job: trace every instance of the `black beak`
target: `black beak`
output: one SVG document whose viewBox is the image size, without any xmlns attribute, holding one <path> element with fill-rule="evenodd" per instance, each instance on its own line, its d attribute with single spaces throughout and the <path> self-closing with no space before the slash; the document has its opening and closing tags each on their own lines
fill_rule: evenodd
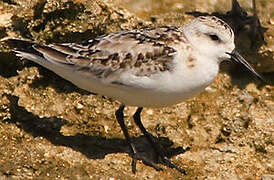
<svg viewBox="0 0 274 180">
<path fill-rule="evenodd" d="M 227 52 L 225 53 L 231 56 L 231 59 L 247 68 L 247 70 L 253 74 L 255 76 L 262 81 L 266 81 L 262 78 L 262 76 L 258 74 L 248 62 L 235 50 L 234 50 L 230 53 Z"/>
</svg>

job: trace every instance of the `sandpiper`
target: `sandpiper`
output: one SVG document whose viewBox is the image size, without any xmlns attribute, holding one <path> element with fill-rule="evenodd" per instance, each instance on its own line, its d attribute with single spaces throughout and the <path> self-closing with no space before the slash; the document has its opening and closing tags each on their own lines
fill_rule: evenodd
<svg viewBox="0 0 274 180">
<path fill-rule="evenodd" d="M 150 143 L 159 160 L 168 167 L 175 168 L 183 174 L 185 171 L 171 162 L 154 142 L 151 134 L 147 132 L 141 121 L 140 115 L 143 107 L 164 107 L 179 103 L 196 95 L 211 83 L 217 75 L 219 70 L 219 64 L 224 60 L 231 59 L 244 66 L 257 77 L 261 79 L 261 77 L 235 49 L 234 38 L 234 33 L 228 24 L 214 16 L 200 16 L 181 27 L 168 26 L 157 28 L 148 28 L 137 30 L 130 30 L 103 35 L 91 40 L 80 43 L 72 43 L 52 44 L 44 45 L 29 41 L 14 39 L 8 39 L 7 43 L 14 45 L 16 48 L 15 52 L 17 56 L 28 59 L 41 65 L 73 83 L 80 88 L 120 101 L 121 105 L 116 112 L 116 118 L 133 153 L 132 172 L 136 173 L 136 163 L 137 159 L 141 159 L 145 164 L 149 164 L 157 170 L 163 170 L 155 163 L 140 156 L 130 137 L 125 124 L 123 111 L 125 106 L 134 106 L 138 107 L 133 117 L 135 122 Z"/>
</svg>

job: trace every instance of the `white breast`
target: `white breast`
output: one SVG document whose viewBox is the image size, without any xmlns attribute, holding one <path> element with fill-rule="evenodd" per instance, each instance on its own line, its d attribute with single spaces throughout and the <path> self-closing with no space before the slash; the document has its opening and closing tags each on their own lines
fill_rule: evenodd
<svg viewBox="0 0 274 180">
<path fill-rule="evenodd" d="M 122 74 L 120 78 L 120 82 L 125 82 L 126 85 L 112 84 L 107 84 L 100 89 L 95 90 L 91 83 L 89 89 L 117 100 L 127 105 L 142 107 L 162 107 L 171 105 L 179 103 L 199 93 L 206 87 L 211 83 L 216 76 L 219 68 L 217 63 L 213 63 L 214 61 L 205 64 L 203 63 L 207 61 L 197 61 L 194 68 L 188 68 L 188 64 L 183 61 L 178 60 L 176 67 L 172 72 L 165 72 L 153 75 L 148 77 L 146 76 L 139 77 L 134 75 L 129 72 Z"/>
</svg>

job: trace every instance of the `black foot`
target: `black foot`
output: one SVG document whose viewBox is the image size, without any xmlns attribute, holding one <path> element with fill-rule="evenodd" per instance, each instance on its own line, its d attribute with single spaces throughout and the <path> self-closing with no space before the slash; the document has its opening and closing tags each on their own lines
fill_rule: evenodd
<svg viewBox="0 0 274 180">
<path fill-rule="evenodd" d="M 132 159 L 133 157 L 132 162 L 132 171 L 135 175 L 136 171 L 136 164 L 137 160 L 140 160 L 145 164 L 152 167 L 156 170 L 158 171 L 162 171 L 163 169 L 157 165 L 154 161 L 146 157 L 141 155 L 142 154 L 136 153 L 134 155 L 133 153 Z"/>
<path fill-rule="evenodd" d="M 152 167 L 156 170 L 159 171 L 163 170 L 164 169 L 160 167 L 155 163 L 159 163 L 162 164 L 167 167 L 176 169 L 177 170 L 181 173 L 183 174 L 187 174 L 187 172 L 183 169 L 178 166 L 168 159 L 171 157 L 182 153 L 190 149 L 189 148 L 185 149 L 184 149 L 181 147 L 168 149 L 170 150 L 167 152 L 163 152 L 161 149 L 163 148 L 159 146 L 159 148 L 156 153 L 153 148 L 154 158 L 147 156 L 147 153 L 144 154 L 137 151 L 134 152 L 132 156 L 133 160 L 132 161 L 132 170 L 134 174 L 136 171 L 136 164 L 137 160 L 140 160 L 145 164 Z M 130 146 L 135 148 L 136 149 L 134 144 L 131 144 Z"/>
<path fill-rule="evenodd" d="M 165 152 L 161 149 L 164 149 L 161 147 L 153 141 L 153 136 L 146 130 L 141 121 L 140 112 L 141 114 L 142 108 L 143 107 L 139 107 L 135 113 L 133 117 L 136 124 L 140 129 L 145 136 L 148 141 L 153 149 L 157 157 L 158 162 L 170 168 L 173 168 L 177 170 L 183 174 L 186 174 L 186 171 L 170 161 L 167 155 L 170 157 L 175 154 L 179 154 L 185 152 L 185 150 L 184 150 L 180 147 L 172 150 L 172 152 Z"/>
<path fill-rule="evenodd" d="M 158 143 L 156 144 L 153 142 L 154 145 L 151 146 L 157 147 L 157 150 L 154 150 L 156 154 L 159 163 L 160 163 L 166 166 L 167 167 L 176 169 L 176 170 L 185 175 L 187 174 L 186 170 L 185 170 L 181 168 L 171 161 L 170 160 L 169 158 L 173 157 L 173 156 L 181 154 L 189 150 L 190 148 L 183 149 L 182 147 L 172 148 L 168 149 L 168 151 L 164 151 L 162 147 L 158 146 L 161 145 Z M 150 136 L 152 136 L 151 134 Z"/>
<path fill-rule="evenodd" d="M 186 170 L 183 169 L 178 166 L 172 162 L 165 156 L 163 157 L 159 157 L 162 159 L 160 159 L 164 165 L 170 168 L 174 168 L 175 169 L 181 173 L 185 175 L 187 174 Z"/>
<path fill-rule="evenodd" d="M 118 121 L 120 125 L 124 135 L 131 149 L 132 153 L 132 171 L 135 175 L 136 171 L 136 166 L 137 160 L 142 160 L 143 163 L 152 167 L 156 170 L 159 171 L 164 170 L 155 163 L 160 163 L 168 167 L 173 168 L 177 170 L 182 174 L 186 174 L 186 170 L 182 169 L 175 164 L 169 160 L 169 157 L 180 154 L 184 152 L 189 149 L 184 150 L 182 147 L 170 149 L 167 153 L 162 150 L 163 148 L 159 145 L 154 143 L 153 138 L 151 134 L 147 132 L 141 121 L 140 114 L 142 110 L 142 107 L 138 108 L 133 117 L 135 122 L 141 130 L 145 137 L 148 141 L 153 149 L 154 153 L 156 157 L 156 161 L 145 155 L 138 152 L 130 137 L 127 129 L 124 122 L 124 116 L 123 111 L 125 106 L 121 105 L 115 114 Z"/>
</svg>

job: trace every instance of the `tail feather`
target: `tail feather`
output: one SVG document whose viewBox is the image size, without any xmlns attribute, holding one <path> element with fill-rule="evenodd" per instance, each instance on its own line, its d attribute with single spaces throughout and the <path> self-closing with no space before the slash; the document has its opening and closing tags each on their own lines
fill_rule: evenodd
<svg viewBox="0 0 274 180">
<path fill-rule="evenodd" d="M 28 59 L 54 72 L 65 79 L 68 80 L 77 86 L 88 91 L 92 93 L 89 88 L 87 84 L 82 82 L 80 77 L 79 80 L 76 75 L 75 77 L 73 74 L 74 70 L 73 69 L 75 68 L 71 62 L 67 61 L 68 54 L 65 54 L 65 53 L 64 49 L 63 51 L 59 50 L 62 47 L 56 48 L 46 45 L 42 45 L 32 42 L 23 40 L 13 39 L 0 40 L 16 50 L 12 50 L 16 53 L 17 56 Z"/>
<path fill-rule="evenodd" d="M 46 45 L 42 45 L 32 42 L 23 40 L 15 39 L 8 39 L 4 41 L 10 46 L 14 48 L 16 50 L 13 50 L 16 54 L 18 56 L 32 60 L 36 62 L 35 59 L 39 58 L 40 59 L 41 58 L 47 61 L 49 61 L 55 64 L 71 64 L 71 63 L 67 61 L 68 54 L 65 54 L 65 53 Z M 30 58 L 31 56 L 36 57 L 34 58 Z"/>
<path fill-rule="evenodd" d="M 33 47 L 36 44 L 33 42 L 23 40 L 15 39 L 8 39 L 4 41 L 6 42 L 5 43 L 12 47 L 16 49 L 16 50 L 13 51 L 17 52 L 17 51 L 21 52 L 33 54 L 37 56 L 41 56 L 42 58 L 43 54 L 38 51 Z"/>
</svg>

